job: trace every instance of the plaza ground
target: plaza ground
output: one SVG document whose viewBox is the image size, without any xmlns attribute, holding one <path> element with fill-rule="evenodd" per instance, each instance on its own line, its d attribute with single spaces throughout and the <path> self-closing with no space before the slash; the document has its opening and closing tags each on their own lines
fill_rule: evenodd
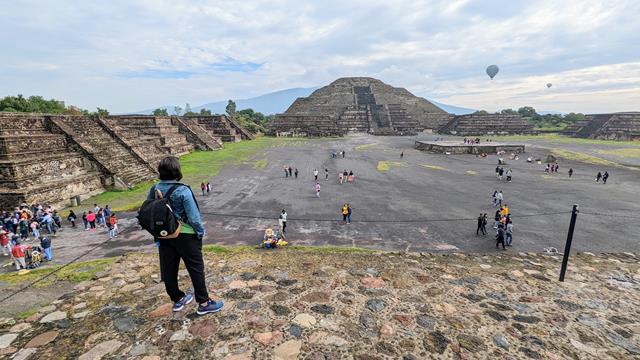
<svg viewBox="0 0 640 360">
<path fill-rule="evenodd" d="M 432 252 L 453 251 L 490 253 L 496 251 L 492 235 L 476 237 L 476 217 L 485 212 L 492 220 L 495 210 L 490 201 L 494 190 L 501 190 L 514 216 L 514 246 L 509 251 L 541 252 L 550 247 L 563 251 L 572 204 L 580 205 L 573 250 L 596 252 L 639 251 L 636 234 L 640 229 L 636 218 L 640 212 L 639 177 L 640 156 L 632 156 L 640 150 L 639 144 L 582 140 L 546 136 L 505 138 L 510 142 L 521 142 L 527 144 L 527 153 L 517 161 L 509 161 L 505 168 L 513 168 L 513 182 L 498 181 L 495 176 L 496 157 L 478 158 L 472 155 L 449 156 L 422 152 L 412 149 L 416 139 L 432 140 L 441 136 L 423 134 L 418 137 L 390 137 L 358 136 L 335 139 L 262 139 L 255 143 L 246 142 L 218 154 L 196 153 L 183 159 L 187 169 L 186 179 L 195 190 L 207 231 L 206 244 L 256 245 L 267 227 L 276 227 L 279 213 L 284 208 L 289 213 L 288 240 L 294 245 L 330 245 L 400 251 Z M 134 213 L 120 212 L 121 226 L 127 233 L 97 248 L 88 258 L 120 255 L 129 251 L 154 251 L 153 242 L 145 232 L 135 230 Z M 106 231 L 92 233 L 66 228 L 54 241 L 57 261 L 65 262 L 106 240 Z M 525 161 L 528 156 L 545 158 L 549 153 L 562 154 L 559 174 L 548 175 L 543 172 L 544 165 L 530 164 Z M 143 188 L 129 193 L 112 193 L 104 195 L 117 206 L 130 207 L 140 202 L 147 190 Z M 353 209 L 353 222 L 349 226 L 341 223 L 340 206 L 349 202 Z M 355 173 L 355 183 L 339 184 L 337 173 L 346 169 Z M 199 182 L 210 180 L 214 191 L 205 198 L 198 192 Z M 606 185 L 594 183 L 595 173 L 607 170 L 612 176 Z M 313 169 L 318 169 L 322 188 L 320 198 L 315 198 Z M 299 179 L 285 178 L 283 168 L 289 165 L 299 170 Z M 331 154 L 346 150 L 346 158 L 332 158 Z M 571 180 L 566 174 L 570 166 L 575 170 Z M 329 169 L 329 181 L 324 180 L 324 168 Z"/>
</svg>

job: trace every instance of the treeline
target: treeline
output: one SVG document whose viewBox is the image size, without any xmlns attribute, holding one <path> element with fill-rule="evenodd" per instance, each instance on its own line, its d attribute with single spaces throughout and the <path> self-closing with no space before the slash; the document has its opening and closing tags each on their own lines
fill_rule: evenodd
<svg viewBox="0 0 640 360">
<path fill-rule="evenodd" d="M 494 114 L 519 115 L 527 119 L 536 129 L 556 129 L 560 130 L 581 120 L 585 120 L 585 115 L 581 113 L 555 114 L 546 114 L 544 115 L 538 114 L 534 108 L 529 106 L 525 106 L 518 109 L 519 110 L 509 109 L 504 109 Z M 490 113 L 484 110 L 480 110 L 472 113 L 476 115 L 489 115 Z"/>
<path fill-rule="evenodd" d="M 0 100 L 0 112 L 13 112 L 36 113 L 56 114 L 79 115 L 94 115 L 105 116 L 110 113 L 105 109 L 98 108 L 94 112 L 71 105 L 67 106 L 63 101 L 52 99 L 47 100 L 40 96 L 31 96 L 27 98 L 20 94 L 16 96 L 7 96 L 1 99 Z"/>
<path fill-rule="evenodd" d="M 239 125 L 253 133 L 265 132 L 265 127 L 267 123 L 273 119 L 274 115 L 265 115 L 252 109 L 237 110 L 235 101 L 229 100 L 226 109 L 225 114 L 230 118 L 236 121 Z M 172 115 L 183 116 L 193 116 L 200 115 L 204 116 L 217 115 L 223 115 L 221 114 L 214 114 L 210 109 L 202 109 L 198 112 L 193 112 L 188 102 L 184 108 L 178 106 L 174 106 Z M 158 116 L 169 116 L 169 111 L 165 108 L 158 108 L 153 111 L 153 115 Z"/>
</svg>

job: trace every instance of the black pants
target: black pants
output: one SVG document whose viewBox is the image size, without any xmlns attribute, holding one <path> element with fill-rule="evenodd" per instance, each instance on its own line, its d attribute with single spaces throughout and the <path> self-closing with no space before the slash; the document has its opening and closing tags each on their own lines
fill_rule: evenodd
<svg viewBox="0 0 640 360">
<path fill-rule="evenodd" d="M 167 294 L 168 294 L 173 302 L 177 302 L 186 295 L 179 289 L 178 280 L 178 275 L 180 260 L 182 259 L 189 274 L 193 285 L 196 301 L 203 304 L 209 300 L 205 279 L 204 264 L 202 253 L 202 241 L 198 239 L 195 234 L 180 234 L 177 238 L 160 240 L 159 255 L 162 280 L 164 281 Z"/>
<path fill-rule="evenodd" d="M 282 224 L 282 232 L 285 233 L 286 231 L 287 222 L 285 221 L 283 221 Z"/>
<path fill-rule="evenodd" d="M 483 235 L 486 235 L 486 231 L 483 225 L 479 225 L 478 224 L 476 233 L 478 236 L 481 231 Z"/>
<path fill-rule="evenodd" d="M 500 238 L 496 239 L 497 243 L 496 241 L 496 246 L 497 250 L 499 248 L 499 244 L 502 244 L 502 248 L 505 249 L 506 249 L 505 245 L 504 238 Z"/>
</svg>

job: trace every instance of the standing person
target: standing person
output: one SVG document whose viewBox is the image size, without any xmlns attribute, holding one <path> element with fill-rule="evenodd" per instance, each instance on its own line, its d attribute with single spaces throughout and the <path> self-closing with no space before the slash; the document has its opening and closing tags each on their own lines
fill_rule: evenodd
<svg viewBox="0 0 640 360">
<path fill-rule="evenodd" d="M 506 172 L 506 178 L 507 182 L 511 182 L 512 178 L 512 170 L 510 167 Z"/>
<path fill-rule="evenodd" d="M 101 207 L 100 209 L 96 215 L 97 222 L 100 227 L 106 227 L 106 221 L 104 213 L 104 211 Z"/>
<path fill-rule="evenodd" d="M 573 174 L 573 170 L 571 167 L 568 171 L 568 174 L 570 178 L 571 178 Z"/>
<path fill-rule="evenodd" d="M 76 221 L 77 217 L 73 210 L 70 210 L 68 217 L 67 215 L 67 219 L 71 224 L 72 228 L 75 228 L 76 226 Z"/>
<path fill-rule="evenodd" d="M 498 227 L 496 238 L 496 249 L 499 249 L 499 245 L 502 244 L 503 251 L 504 250 L 506 250 L 505 243 L 505 232 L 504 227 L 501 223 Z"/>
<path fill-rule="evenodd" d="M 500 166 L 498 179 L 501 180 L 503 179 L 504 171 L 505 170 L 501 167 Z"/>
<path fill-rule="evenodd" d="M 96 229 L 96 215 L 94 212 L 90 211 L 89 212 L 87 215 L 87 219 L 91 231 L 95 231 Z"/>
<path fill-rule="evenodd" d="M 488 218 L 487 213 L 485 213 L 483 214 L 482 231 L 485 236 L 487 233 L 486 226 L 488 222 Z"/>
<path fill-rule="evenodd" d="M 320 197 L 320 193 L 321 187 L 319 183 L 317 182 L 316 181 L 315 188 L 316 196 L 319 198 Z"/>
<path fill-rule="evenodd" d="M 211 186 L 210 182 L 207 182 L 206 186 L 207 196 L 209 195 L 211 190 Z"/>
<path fill-rule="evenodd" d="M 550 164 L 547 164 L 544 171 L 546 173 L 550 173 Z"/>
<path fill-rule="evenodd" d="M 41 248 L 43 249 L 44 257 L 47 261 L 51 261 L 53 260 L 52 249 L 51 241 L 48 237 L 44 236 L 40 236 L 42 237 L 39 237 L 40 243 Z"/>
<path fill-rule="evenodd" d="M 9 243 L 9 237 L 7 233 L 4 229 L 0 229 L 0 246 L 2 247 L 3 255 L 7 256 L 11 254 L 11 247 Z"/>
<path fill-rule="evenodd" d="M 339 181 L 341 185 L 343 182 L 343 174 L 341 171 L 339 174 Z"/>
<path fill-rule="evenodd" d="M 354 176 L 353 171 L 350 171 L 348 175 L 348 180 L 349 182 L 353 182 L 354 180 Z"/>
<path fill-rule="evenodd" d="M 496 166 L 495 171 L 496 178 L 499 178 L 500 166 L 498 166 L 500 165 Z"/>
<path fill-rule="evenodd" d="M 327 181 L 329 177 L 329 172 L 327 168 L 325 168 L 325 181 Z"/>
<path fill-rule="evenodd" d="M 500 190 L 496 196 L 497 204 L 499 206 L 501 206 L 504 199 L 502 191 Z"/>
<path fill-rule="evenodd" d="M 118 223 L 117 218 L 115 213 L 112 213 L 109 218 L 108 220 L 109 234 L 109 239 L 111 239 L 118 236 Z"/>
<path fill-rule="evenodd" d="M 348 209 L 348 205 L 346 204 L 344 204 L 341 209 L 341 211 L 343 219 L 343 223 L 346 224 L 347 222 L 347 218 L 349 210 Z"/>
<path fill-rule="evenodd" d="M 89 230 L 89 225 L 88 216 L 86 211 L 84 211 L 82 215 L 82 218 L 83 222 L 85 231 Z"/>
<path fill-rule="evenodd" d="M 599 183 L 601 178 L 602 178 L 602 176 L 601 172 L 598 172 L 596 176 L 596 183 Z"/>
<path fill-rule="evenodd" d="M 205 196 L 206 188 L 206 184 L 203 182 L 201 182 L 200 187 L 202 192 L 202 196 Z"/>
<path fill-rule="evenodd" d="M 285 178 L 288 178 L 289 174 L 288 172 L 288 168 L 285 164 L 284 168 Z"/>
<path fill-rule="evenodd" d="M 349 224 L 351 223 L 352 207 L 351 209 L 350 204 L 347 203 L 346 205 L 347 207 L 347 224 Z"/>
<path fill-rule="evenodd" d="M 484 220 L 483 215 L 481 212 L 479 216 L 477 219 L 477 226 L 476 235 L 479 236 L 479 233 L 482 232 L 483 236 L 487 234 L 486 233 L 483 228 L 483 224 Z"/>
<path fill-rule="evenodd" d="M 18 243 L 16 243 L 12 248 L 11 252 L 14 263 L 18 272 L 21 268 L 26 270 L 25 254 L 23 246 Z"/>
<path fill-rule="evenodd" d="M 501 209 L 497 209 L 495 214 L 494 217 L 494 224 L 493 228 L 496 229 L 498 229 L 499 223 L 500 225 L 501 215 Z"/>
<path fill-rule="evenodd" d="M 497 206 L 498 200 L 497 202 L 497 197 L 498 191 L 496 190 L 494 190 L 494 192 L 492 196 L 493 200 L 493 205 L 496 206 Z"/>
<path fill-rule="evenodd" d="M 19 227 L 20 239 L 24 241 L 28 238 L 29 234 L 29 223 L 26 217 L 22 217 L 19 223 Z"/>
<path fill-rule="evenodd" d="M 109 205 L 106 205 L 104 209 L 103 210 L 103 215 L 105 219 L 105 225 L 108 225 L 108 219 L 110 218 L 111 212 L 111 208 L 110 210 Z"/>
<path fill-rule="evenodd" d="M 296 167 L 294 173 L 296 180 L 298 177 L 298 175 L 299 173 L 297 168 Z"/>
<path fill-rule="evenodd" d="M 506 236 L 506 246 L 511 246 L 513 238 L 513 223 L 510 219 L 506 221 L 508 222 L 507 223 L 505 232 Z"/>
<path fill-rule="evenodd" d="M 403 159 L 404 154 L 405 153 L 401 152 L 400 157 L 400 159 Z"/>
<path fill-rule="evenodd" d="M 33 219 L 30 225 L 31 231 L 32 236 L 35 238 L 39 238 L 40 236 L 40 229 L 39 231 L 40 226 L 38 222 L 34 219 Z"/>
<path fill-rule="evenodd" d="M 342 153 L 342 158 L 345 158 L 346 153 L 347 152 L 343 150 Z"/>
<path fill-rule="evenodd" d="M 288 173 L 289 177 L 292 177 L 292 170 L 293 170 L 291 166 L 289 166 L 288 169 Z"/>
<path fill-rule="evenodd" d="M 318 171 L 319 170 L 315 169 L 314 168 L 313 173 L 313 174 L 316 182 L 318 179 Z"/>
<path fill-rule="evenodd" d="M 205 270 L 202 254 L 202 240 L 205 234 L 205 230 L 201 222 L 200 213 L 197 203 L 190 188 L 186 185 L 179 182 L 182 178 L 179 161 L 176 157 L 166 157 L 159 163 L 158 168 L 160 182 L 152 187 L 147 196 L 148 201 L 154 199 L 158 192 L 168 199 L 174 214 L 180 221 L 181 225 L 180 234 L 174 239 L 155 239 L 159 244 L 160 267 L 166 291 L 169 296 L 174 303 L 173 312 L 181 311 L 185 306 L 193 301 L 194 296 L 180 290 L 178 282 L 178 275 L 180 260 L 183 261 L 191 279 L 195 294 L 195 298 L 199 305 L 196 314 L 203 315 L 220 311 L 224 305 L 222 301 L 215 301 L 210 298 L 206 287 Z"/>
<path fill-rule="evenodd" d="M 608 179 L 609 175 L 608 171 L 605 171 L 605 172 L 602 177 L 603 183 L 603 184 L 607 184 L 606 183 Z"/>
<path fill-rule="evenodd" d="M 283 234 L 287 232 L 287 212 L 283 209 L 282 208 L 282 213 L 280 213 L 280 229 L 281 229 Z"/>
</svg>

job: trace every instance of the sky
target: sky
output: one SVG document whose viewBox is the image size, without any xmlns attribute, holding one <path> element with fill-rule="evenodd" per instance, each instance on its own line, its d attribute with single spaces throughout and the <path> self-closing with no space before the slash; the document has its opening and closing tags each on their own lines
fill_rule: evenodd
<svg viewBox="0 0 640 360">
<path fill-rule="evenodd" d="M 22 94 L 55 98 L 87 109 L 106 108 L 113 113 L 132 111 L 163 105 L 189 103 L 193 106 L 218 100 L 247 98 L 287 88 L 323 86 L 343 76 L 370 76 L 423 97 L 458 106 L 490 110 L 534 106 L 537 110 L 588 113 L 640 110 L 640 1 L 542 0 L 531 1 L 407 0 L 325 0 L 319 1 L 285 0 L 202 1 L 162 0 L 21 0 L 0 8 L 0 96 Z M 493 81 L 484 72 L 491 63 L 501 67 Z"/>
</svg>

